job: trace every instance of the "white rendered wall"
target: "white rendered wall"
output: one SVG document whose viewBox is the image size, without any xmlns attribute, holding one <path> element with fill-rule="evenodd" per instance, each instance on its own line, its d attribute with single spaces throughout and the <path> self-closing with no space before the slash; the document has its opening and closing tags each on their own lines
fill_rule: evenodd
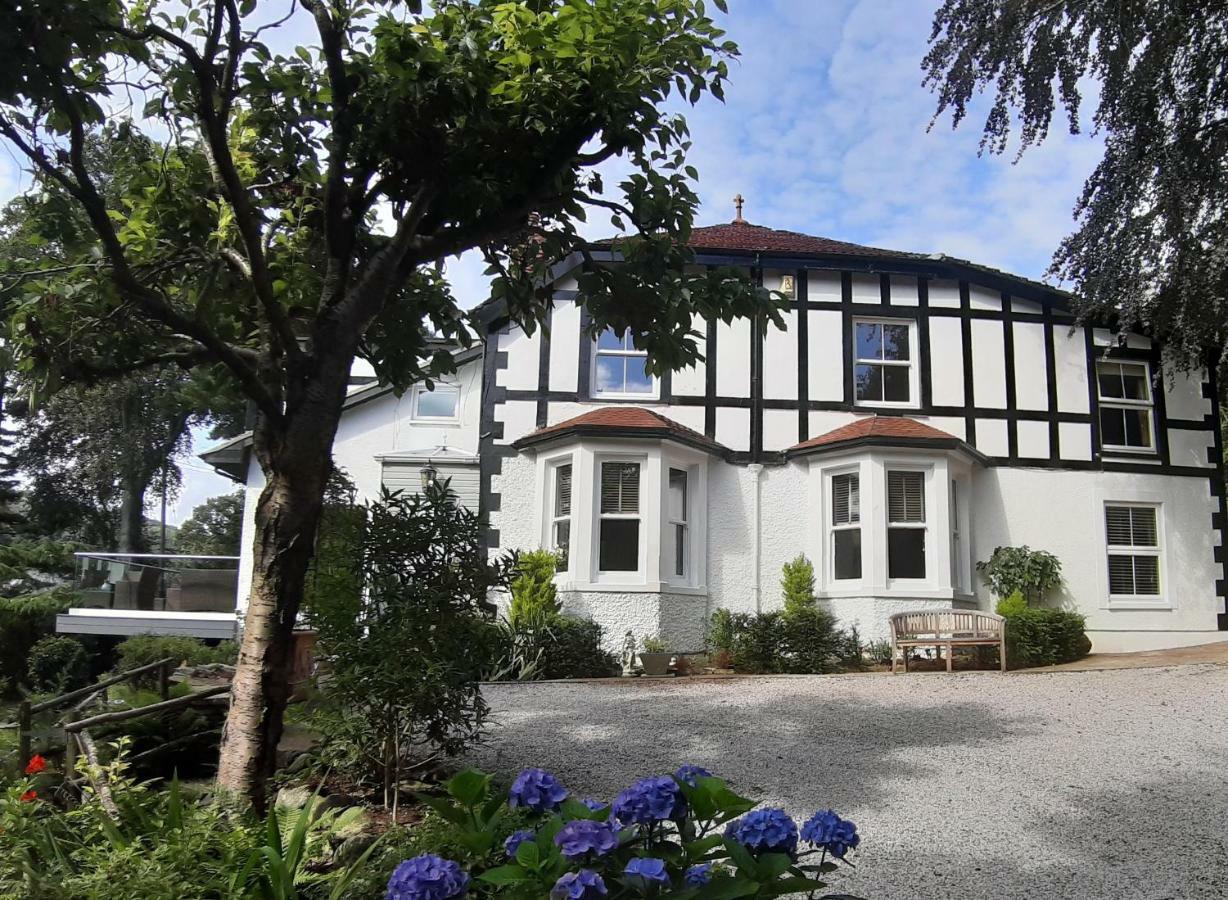
<svg viewBox="0 0 1228 900">
<path fill-rule="evenodd" d="M 355 483 L 359 501 L 378 498 L 380 490 L 382 467 L 379 455 L 400 451 L 428 451 L 442 447 L 477 456 L 480 415 L 482 365 L 480 359 L 461 366 L 455 375 L 437 380 L 442 384 L 457 383 L 460 387 L 458 418 L 456 423 L 436 423 L 416 422 L 411 418 L 412 390 L 398 397 L 391 392 L 343 411 L 333 446 L 333 460 Z M 238 607 L 240 612 L 246 608 L 251 585 L 255 507 L 264 484 L 263 474 L 254 457 L 250 463 L 246 485 L 238 582 Z"/>
</svg>

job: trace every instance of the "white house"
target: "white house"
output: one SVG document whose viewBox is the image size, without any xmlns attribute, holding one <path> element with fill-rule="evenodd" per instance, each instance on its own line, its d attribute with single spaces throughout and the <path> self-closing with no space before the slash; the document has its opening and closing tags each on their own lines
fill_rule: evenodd
<svg viewBox="0 0 1228 900">
<path fill-rule="evenodd" d="M 1050 287 L 958 259 L 877 249 L 753 225 L 740 219 L 692 233 L 697 266 L 735 265 L 790 298 L 785 330 L 696 320 L 695 329 L 705 336 L 705 362 L 658 378 L 649 376 L 633 340 L 608 332 L 593 339 L 575 291 L 576 257 L 555 266 L 549 330 L 526 335 L 495 302 L 482 306 L 486 347 L 458 358 L 459 375 L 431 391 L 415 389 L 399 398 L 381 386 L 363 387 L 348 398 L 333 455 L 369 497 L 383 484 L 411 487 L 428 461 L 488 518 L 491 550 L 551 547 L 567 551 L 557 583 L 569 610 L 602 622 L 611 646 L 627 631 L 662 635 L 675 649 L 697 649 L 712 610 L 756 611 L 779 607 L 781 567 L 800 552 L 815 562 L 821 600 L 866 639 L 885 637 L 889 613 L 910 609 L 993 606 L 974 568 L 1000 545 L 1027 545 L 1059 556 L 1066 584 L 1056 602 L 1084 614 L 1097 652 L 1180 646 L 1228 639 L 1221 532 L 1225 517 L 1218 428 L 1209 376 L 1165 370 L 1158 345 L 1148 337 L 1074 325 L 1065 296 Z M 260 489 L 260 472 L 236 443 L 205 458 L 246 483 L 250 500 Z M 240 580 L 240 604 L 250 577 L 250 501 Z M 594 257 L 617 266 L 617 252 L 598 244 Z"/>
</svg>

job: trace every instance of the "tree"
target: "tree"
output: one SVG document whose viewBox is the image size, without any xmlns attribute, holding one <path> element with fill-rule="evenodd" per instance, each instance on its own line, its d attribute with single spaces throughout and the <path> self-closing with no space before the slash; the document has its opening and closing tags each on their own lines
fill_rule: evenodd
<svg viewBox="0 0 1228 900">
<path fill-rule="evenodd" d="M 1056 110 L 1064 110 L 1071 133 L 1080 131 L 1084 78 L 1097 81 L 1098 99 L 1092 123 L 1105 137 L 1105 154 L 1086 183 L 1075 208 L 1077 228 L 1057 249 L 1050 272 L 1075 285 L 1078 312 L 1163 339 L 1172 362 L 1182 368 L 1210 365 L 1223 371 L 1228 363 L 1228 220 L 1222 212 L 1228 205 L 1228 81 L 1228 4 L 1203 0 L 1170 0 L 1160 3 L 1089 0 L 944 0 L 934 17 L 930 49 L 923 63 L 925 82 L 938 94 L 938 115 L 950 109 L 955 127 L 967 116 L 973 95 L 987 89 L 994 95 L 983 129 L 982 149 L 1004 153 L 1018 118 L 1022 152 L 1046 138 Z"/>
<path fill-rule="evenodd" d="M 176 552 L 184 554 L 207 555 L 237 555 L 240 550 L 244 494 L 241 490 L 230 494 L 213 497 L 194 508 L 190 516 L 182 523 L 176 536 Z"/>
<path fill-rule="evenodd" d="M 554 579 L 557 566 L 557 557 L 549 550 L 534 550 L 520 554 L 515 567 L 515 576 L 510 584 L 511 599 L 507 616 L 509 624 L 514 628 L 533 628 L 548 624 L 560 614 L 561 608 Z"/>
<path fill-rule="evenodd" d="M 89 218 L 93 245 L 26 280 L 10 323 L 21 361 L 49 384 L 167 365 L 224 365 L 254 407 L 253 451 L 266 480 L 255 513 L 252 584 L 218 774 L 219 784 L 262 806 L 287 699 L 289 653 L 351 363 L 362 355 L 397 389 L 451 369 L 451 356 L 428 339 L 472 343 L 477 322 L 459 309 L 440 270 L 445 258 L 475 248 L 483 253 L 495 278 L 492 298 L 529 331 L 542 323 L 552 300 L 542 286 L 550 266 L 576 252 L 585 260 L 578 297 L 592 311 L 592 328 L 629 330 L 658 373 L 701 358 L 692 316 L 779 318 L 777 300 L 733 269 L 695 269 L 687 243 L 697 205 L 686 122 L 662 107 L 673 95 L 693 104 L 706 92 L 721 96 L 733 45 L 707 16 L 700 0 L 439 0 L 424 14 L 421 0 L 304 0 L 315 46 L 276 54 L 268 45 L 297 7 L 268 0 L 82 0 L 48 5 L 26 1 L 11 9 L 0 42 L 0 133 L 31 165 L 41 189 L 53 185 Z M 111 121 L 116 137 L 143 149 L 154 128 L 169 140 L 160 153 L 138 159 L 120 202 L 110 202 L 88 155 L 89 140 Z M 578 223 L 590 208 L 603 211 L 632 236 L 615 244 L 623 264 L 605 267 L 577 234 Z M 631 170 L 611 200 L 593 167 L 622 156 Z M 141 118 L 124 113 L 128 98 L 142 107 Z"/>
<path fill-rule="evenodd" d="M 813 565 L 804 554 L 801 554 L 783 566 L 781 584 L 783 599 L 783 611 L 786 616 L 797 615 L 816 608 L 815 577 Z"/>
</svg>

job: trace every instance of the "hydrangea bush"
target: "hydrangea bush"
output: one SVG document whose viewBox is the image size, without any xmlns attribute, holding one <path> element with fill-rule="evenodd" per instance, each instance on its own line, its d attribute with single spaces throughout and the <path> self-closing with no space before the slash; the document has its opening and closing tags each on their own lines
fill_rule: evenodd
<svg viewBox="0 0 1228 900">
<path fill-rule="evenodd" d="M 496 897 L 520 900 L 597 900 L 648 897 L 693 898 L 697 900 L 774 897 L 791 893 L 818 897 L 824 881 L 860 844 L 856 826 L 830 810 L 819 810 L 800 826 L 782 809 L 760 807 L 730 790 L 724 781 L 698 766 L 686 765 L 671 776 L 647 777 L 626 788 L 611 803 L 575 798 L 555 776 L 538 768 L 519 773 L 506 797 L 492 790 L 490 776 L 473 770 L 463 771 L 446 784 L 447 797 L 422 796 L 422 800 L 453 826 L 469 856 L 452 861 L 427 853 L 399 864 L 388 885 L 387 900 L 458 900 L 465 897 Z M 529 811 L 532 825 L 508 835 L 510 810 Z"/>
</svg>

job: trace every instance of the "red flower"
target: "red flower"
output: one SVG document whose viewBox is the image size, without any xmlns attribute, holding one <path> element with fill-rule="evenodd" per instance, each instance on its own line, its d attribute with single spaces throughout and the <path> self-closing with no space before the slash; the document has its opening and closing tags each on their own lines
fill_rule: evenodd
<svg viewBox="0 0 1228 900">
<path fill-rule="evenodd" d="M 28 803 L 37 799 L 37 793 L 35 790 L 31 789 L 22 794 L 19 800 L 24 803 Z"/>
<path fill-rule="evenodd" d="M 39 754 L 35 754 L 30 760 L 25 769 L 25 774 L 30 775 L 37 775 L 46 769 L 46 760 Z"/>
</svg>

